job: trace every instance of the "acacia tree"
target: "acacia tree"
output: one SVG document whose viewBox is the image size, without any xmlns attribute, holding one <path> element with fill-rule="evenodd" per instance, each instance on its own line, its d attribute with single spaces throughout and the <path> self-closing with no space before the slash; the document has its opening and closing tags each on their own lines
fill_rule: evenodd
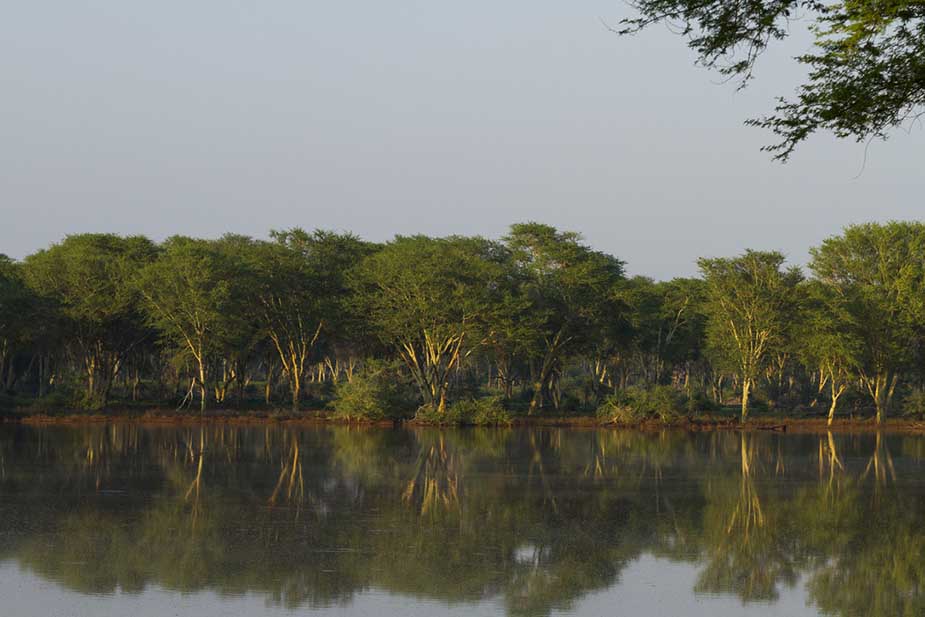
<svg viewBox="0 0 925 617">
<path fill-rule="evenodd" d="M 136 283 L 144 299 L 144 305 L 149 323 L 159 331 L 164 340 L 193 359 L 196 367 L 190 390 L 198 386 L 200 393 L 200 411 L 206 411 L 210 360 L 223 349 L 227 341 L 240 333 L 247 318 L 247 307 L 243 302 L 247 280 L 244 263 L 214 241 L 175 236 L 165 241 L 158 258 L 140 271 Z"/>
<path fill-rule="evenodd" d="M 707 299 L 705 307 L 708 318 L 708 335 L 715 352 L 734 366 L 741 385 L 741 419 L 747 419 L 749 397 L 756 379 L 767 363 L 769 353 L 783 337 L 788 315 L 794 307 L 794 289 L 803 278 L 798 269 L 781 270 L 785 258 L 779 252 L 748 251 L 736 258 L 703 258 L 697 261 L 706 285 Z"/>
<path fill-rule="evenodd" d="M 840 397 L 857 378 L 857 366 L 861 348 L 861 341 L 858 335 L 859 325 L 853 317 L 844 297 L 832 291 L 828 286 L 814 280 L 806 282 L 804 289 L 805 305 L 800 314 L 800 322 L 794 338 L 797 344 L 800 358 L 807 371 L 816 375 L 816 384 L 819 394 L 828 386 L 830 401 L 826 423 L 832 424 Z"/>
<path fill-rule="evenodd" d="M 534 391 L 530 406 L 530 414 L 543 406 L 550 399 L 557 408 L 560 398 L 558 388 L 563 363 L 568 354 L 579 351 L 582 346 L 594 342 L 603 323 L 621 319 L 622 305 L 619 286 L 623 279 L 623 262 L 611 256 L 592 250 L 580 242 L 580 235 L 570 232 L 559 232 L 553 227 L 536 223 L 513 224 L 504 241 L 524 282 L 525 294 L 530 300 L 530 309 L 536 318 L 536 326 L 528 334 L 534 340 L 532 345 L 538 365 L 532 372 Z"/>
<path fill-rule="evenodd" d="M 344 302 L 346 295 L 345 273 L 368 251 L 368 246 L 356 237 L 317 230 L 311 234 L 297 228 L 271 233 L 274 241 L 254 243 L 251 256 L 254 272 L 255 297 L 260 307 L 261 325 L 272 343 L 290 386 L 292 410 L 298 410 L 304 379 L 315 348 L 324 329 L 332 336 L 344 319 Z"/>
<path fill-rule="evenodd" d="M 519 378 L 522 361 L 531 353 L 534 342 L 534 334 L 540 326 L 541 319 L 532 309 L 531 300 L 527 295 L 522 272 L 516 267 L 508 250 L 496 246 L 500 269 L 492 290 L 492 300 L 486 307 L 485 320 L 487 324 L 488 339 L 486 347 L 490 360 L 494 362 L 497 373 L 497 381 L 506 400 L 512 397 L 515 380 Z"/>
<path fill-rule="evenodd" d="M 630 4 L 639 12 L 637 17 L 622 21 L 619 33 L 633 33 L 657 23 L 670 23 L 684 36 L 702 64 L 730 77 L 741 77 L 745 86 L 760 55 L 771 43 L 789 36 L 795 23 L 803 22 L 816 37 L 815 49 L 795 58 L 808 68 L 808 77 L 793 100 L 780 99 L 774 114 L 748 123 L 771 129 L 782 141 L 764 148 L 785 161 L 797 145 L 819 129 L 831 130 L 836 136 L 864 141 L 874 137 L 886 138 L 889 130 L 921 115 L 925 109 L 925 3 L 919 0 L 718 0 L 633 0 Z"/>
<path fill-rule="evenodd" d="M 213 388 L 216 403 L 224 403 L 229 392 L 236 387 L 240 397 L 249 379 L 248 373 L 252 358 L 266 334 L 260 327 L 260 319 L 254 308 L 257 304 L 256 295 L 256 273 L 247 258 L 256 242 L 245 235 L 227 234 L 212 242 L 215 249 L 222 254 L 222 260 L 236 269 L 235 279 L 232 283 L 233 300 L 225 317 L 227 323 L 233 326 L 225 328 L 223 336 L 218 338 L 213 360 Z"/>
<path fill-rule="evenodd" d="M 357 309 L 364 315 L 380 339 L 395 350 L 418 386 L 424 405 L 442 414 L 445 410 L 450 372 L 482 343 L 484 317 L 493 280 L 498 274 L 495 257 L 496 245 L 480 238 L 451 237 L 434 239 L 422 236 L 403 237 L 399 236 L 375 253 L 366 257 L 352 273 L 351 284 Z"/>
<path fill-rule="evenodd" d="M 671 366 L 679 367 L 685 372 L 685 380 L 689 380 L 690 364 L 700 356 L 700 340 L 703 335 L 703 316 L 700 309 L 703 301 L 703 281 L 696 279 L 675 279 L 668 281 L 656 282 L 646 277 L 637 276 L 627 281 L 622 293 L 630 309 L 631 335 L 631 348 L 638 361 L 638 366 L 643 380 L 648 383 L 663 383 Z"/>
<path fill-rule="evenodd" d="M 35 317 L 36 303 L 32 294 L 23 281 L 21 266 L 0 253 L 0 391 L 11 391 L 17 378 L 16 359 L 18 352 L 28 344 L 29 339 L 30 323 Z"/>
<path fill-rule="evenodd" d="M 859 339 L 857 364 L 860 381 L 874 403 L 877 421 L 881 422 L 888 414 L 901 372 L 909 363 L 913 336 L 916 306 L 912 301 L 914 278 L 925 256 L 921 249 L 925 241 L 925 225 L 918 223 L 892 222 L 885 224 L 869 224 L 848 226 L 842 235 L 826 239 L 821 246 L 811 249 L 810 268 L 818 280 L 838 296 L 853 323 L 857 324 L 856 333 Z"/>
<path fill-rule="evenodd" d="M 137 289 L 131 284 L 132 276 L 154 258 L 155 247 L 148 239 L 138 236 L 124 238 L 109 234 L 83 234 L 70 236 L 63 241 L 28 257 L 24 265 L 25 278 L 31 288 L 54 304 L 65 323 L 64 334 L 83 368 L 86 386 L 85 399 L 90 406 L 105 406 L 114 381 L 119 374 L 126 354 L 149 335 L 139 311 Z"/>
</svg>

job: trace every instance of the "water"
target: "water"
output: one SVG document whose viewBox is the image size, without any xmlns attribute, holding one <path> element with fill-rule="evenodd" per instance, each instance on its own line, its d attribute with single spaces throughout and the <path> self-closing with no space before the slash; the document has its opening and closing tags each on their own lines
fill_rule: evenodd
<svg viewBox="0 0 925 617">
<path fill-rule="evenodd" d="M 75 428 L 0 426 L 0 610 L 4 616 L 314 615 L 573 615 L 696 616 L 925 615 L 925 437 L 891 435 L 793 435 L 766 433 L 643 433 L 603 430 L 400 430 L 335 427 L 266 427 L 148 428 L 121 424 Z"/>
</svg>

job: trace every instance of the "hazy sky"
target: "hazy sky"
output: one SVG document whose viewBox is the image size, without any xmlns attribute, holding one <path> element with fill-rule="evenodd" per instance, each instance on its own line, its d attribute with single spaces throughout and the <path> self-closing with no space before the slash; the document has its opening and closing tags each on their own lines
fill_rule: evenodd
<svg viewBox="0 0 925 617">
<path fill-rule="evenodd" d="M 698 66 L 682 40 L 660 27 L 632 39 L 611 34 L 601 24 L 630 14 L 621 0 L 491 2 L 314 0 L 236 1 L 33 0 L 8 4 L 0 24 L 0 251 L 19 258 L 70 233 L 97 231 L 146 234 L 158 240 L 175 233 L 213 237 L 229 231 L 264 237 L 270 229 L 298 226 L 353 231 L 370 240 L 385 240 L 397 233 L 502 235 L 512 221 L 536 220 L 581 232 L 590 244 L 628 261 L 629 272 L 663 278 L 694 273 L 697 256 L 734 254 L 745 248 L 780 248 L 797 264 L 806 260 L 806 249 L 852 221 L 925 218 L 925 132 L 920 128 L 871 145 L 863 174 L 864 147 L 823 136 L 807 143 L 785 167 L 757 149 L 772 138 L 741 123 L 772 108 L 773 96 L 790 93 L 802 75 L 788 58 L 807 49 L 804 35 L 761 60 L 756 81 L 743 93 Z"/>
</svg>

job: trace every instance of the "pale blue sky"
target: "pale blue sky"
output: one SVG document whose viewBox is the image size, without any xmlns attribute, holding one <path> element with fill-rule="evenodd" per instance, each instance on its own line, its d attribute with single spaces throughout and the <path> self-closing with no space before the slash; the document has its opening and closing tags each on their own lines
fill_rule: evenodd
<svg viewBox="0 0 925 617">
<path fill-rule="evenodd" d="M 681 40 L 660 27 L 635 38 L 618 38 L 600 24 L 629 14 L 622 0 L 469 2 L 435 0 L 402 2 L 282 0 L 271 2 L 220 0 L 139 2 L 122 0 L 32 1 L 8 4 L 0 25 L 0 251 L 18 258 L 72 232 L 144 233 L 158 240 L 175 233 L 215 237 L 229 231 L 264 237 L 269 229 L 296 226 L 351 230 L 373 241 L 399 233 L 502 235 L 512 221 L 537 220 L 581 232 L 590 244 L 628 261 L 630 272 L 662 278 L 693 274 L 697 256 L 734 254 L 746 248 L 779 248 L 800 264 L 808 247 L 854 221 L 925 217 L 925 132 L 920 128 L 871 145 L 863 174 L 864 147 L 822 136 L 803 146 L 785 167 L 758 150 L 771 136 L 741 123 L 770 109 L 775 95 L 791 93 L 802 73 L 787 57 L 807 49 L 803 35 L 761 60 L 755 82 L 743 93 L 699 67 Z"/>
</svg>

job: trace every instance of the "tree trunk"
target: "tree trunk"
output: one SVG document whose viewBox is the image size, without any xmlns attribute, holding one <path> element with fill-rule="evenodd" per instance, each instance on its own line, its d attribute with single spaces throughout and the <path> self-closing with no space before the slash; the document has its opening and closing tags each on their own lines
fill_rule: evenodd
<svg viewBox="0 0 925 617">
<path fill-rule="evenodd" d="M 881 424 L 885 419 L 889 409 L 898 379 L 895 374 L 891 379 L 888 374 L 884 372 L 879 372 L 871 377 L 862 374 L 862 379 L 874 403 L 876 411 L 876 423 Z"/>
<path fill-rule="evenodd" d="M 831 403 L 828 413 L 827 423 L 828 427 L 832 425 L 837 405 L 837 397 L 833 397 Z"/>
<path fill-rule="evenodd" d="M 298 412 L 299 410 L 301 394 L 301 377 L 298 371 L 293 371 L 290 376 L 290 380 L 292 399 L 292 412 Z"/>
<path fill-rule="evenodd" d="M 134 373 L 132 381 L 132 401 L 134 402 L 138 400 L 138 391 L 140 383 L 140 371 L 136 366 Z"/>
<path fill-rule="evenodd" d="M 747 378 L 743 378 L 742 383 L 741 419 L 743 422 L 747 419 L 748 411 L 748 400 L 751 387 L 751 379 Z"/>
<path fill-rule="evenodd" d="M 832 425 L 839 397 L 842 395 L 847 386 L 843 384 L 837 388 L 833 377 L 831 385 L 831 403 L 828 414 L 827 423 L 828 427 Z"/>
<path fill-rule="evenodd" d="M 528 415 L 532 415 L 537 409 L 542 408 L 548 395 L 552 397 L 558 407 L 558 398 L 551 391 L 555 386 L 554 381 L 559 363 L 560 350 L 569 340 L 563 340 L 563 333 L 560 329 L 550 342 L 547 338 L 546 349 L 538 375 L 534 382 L 534 394 L 528 410 Z"/>
<path fill-rule="evenodd" d="M 202 359 L 199 359 L 198 363 L 199 369 L 200 395 L 200 411 L 202 415 L 206 411 L 207 397 L 206 374 L 205 365 Z"/>
</svg>

